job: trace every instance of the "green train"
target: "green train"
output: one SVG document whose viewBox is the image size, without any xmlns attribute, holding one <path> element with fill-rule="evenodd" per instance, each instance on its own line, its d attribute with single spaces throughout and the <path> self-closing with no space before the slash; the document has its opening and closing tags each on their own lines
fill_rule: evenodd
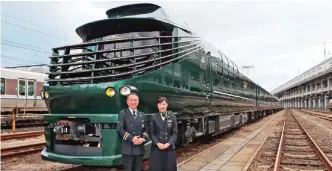
<svg viewBox="0 0 332 171">
<path fill-rule="evenodd" d="M 261 87 L 239 72 L 238 67 L 228 57 L 201 38 L 193 34 L 190 30 L 171 21 L 164 9 L 157 5 L 149 3 L 142 3 L 122 6 L 110 9 L 106 13 L 108 18 L 82 25 L 75 30 L 82 39 L 84 43 L 54 48 L 50 60 L 48 77 L 41 93 L 50 112 L 43 118 L 49 123 L 45 128 L 46 147 L 41 153 L 43 159 L 56 162 L 92 166 L 121 166 L 120 142 L 122 138 L 117 135 L 116 128 L 118 114 L 122 109 L 127 108 L 125 99 L 129 93 L 136 92 L 140 97 L 139 110 L 145 112 L 149 118 L 150 114 L 157 111 L 156 101 L 159 96 L 166 96 L 169 101 L 169 108 L 177 116 L 179 133 L 177 145 L 182 146 L 187 145 L 198 137 L 207 136 L 214 136 L 254 120 L 282 109 L 277 99 Z M 149 158 L 151 140 L 145 144 L 146 150 L 145 160 Z"/>
</svg>

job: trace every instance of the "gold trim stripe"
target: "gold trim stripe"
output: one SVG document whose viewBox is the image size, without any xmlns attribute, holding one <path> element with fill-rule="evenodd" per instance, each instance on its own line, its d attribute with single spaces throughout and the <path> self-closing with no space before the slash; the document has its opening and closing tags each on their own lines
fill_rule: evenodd
<svg viewBox="0 0 332 171">
<path fill-rule="evenodd" d="M 129 135 L 127 131 L 123 137 L 124 140 L 126 140 Z"/>
</svg>

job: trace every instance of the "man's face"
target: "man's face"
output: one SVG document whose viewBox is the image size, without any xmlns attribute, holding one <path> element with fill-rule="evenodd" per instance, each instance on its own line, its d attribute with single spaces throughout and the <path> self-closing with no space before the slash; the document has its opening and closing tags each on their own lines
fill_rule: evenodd
<svg viewBox="0 0 332 171">
<path fill-rule="evenodd" d="M 138 97 L 135 95 L 131 95 L 127 97 L 127 106 L 128 104 L 129 108 L 134 109 L 136 109 L 138 105 L 139 101 Z"/>
</svg>

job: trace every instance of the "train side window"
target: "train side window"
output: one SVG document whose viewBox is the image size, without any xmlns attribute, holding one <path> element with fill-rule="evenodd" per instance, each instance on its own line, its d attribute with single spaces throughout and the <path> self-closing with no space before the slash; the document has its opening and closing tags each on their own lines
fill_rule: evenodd
<svg viewBox="0 0 332 171">
<path fill-rule="evenodd" d="M 234 77 L 233 73 L 229 72 L 229 80 L 233 82 L 234 82 Z"/>
<path fill-rule="evenodd" d="M 5 94 L 5 78 L 1 78 L 1 94 Z"/>
<path fill-rule="evenodd" d="M 26 92 L 26 81 L 24 80 L 19 80 L 19 95 L 20 95 L 24 96 Z"/>
<path fill-rule="evenodd" d="M 178 80 L 174 80 L 174 87 L 179 88 L 180 88 L 180 81 Z"/>
<path fill-rule="evenodd" d="M 199 81 L 200 80 L 199 76 L 199 72 L 197 72 L 194 68 L 190 70 L 190 75 L 192 80 Z"/>
<path fill-rule="evenodd" d="M 226 69 L 224 72 L 225 73 L 223 73 L 225 78 L 228 79 L 229 79 L 229 73 Z"/>
<path fill-rule="evenodd" d="M 213 85 L 214 86 L 220 86 L 221 84 L 220 85 L 220 80 L 217 76 L 217 78 L 214 78 Z"/>
<path fill-rule="evenodd" d="M 172 86 L 172 81 L 171 76 L 170 78 L 167 74 L 164 78 L 164 81 L 167 86 Z"/>
<path fill-rule="evenodd" d="M 154 82 L 161 84 L 162 82 L 162 81 L 158 76 L 154 76 L 153 78 Z"/>
<path fill-rule="evenodd" d="M 28 96 L 34 96 L 35 86 L 34 81 L 30 81 L 29 79 L 28 84 Z"/>
</svg>

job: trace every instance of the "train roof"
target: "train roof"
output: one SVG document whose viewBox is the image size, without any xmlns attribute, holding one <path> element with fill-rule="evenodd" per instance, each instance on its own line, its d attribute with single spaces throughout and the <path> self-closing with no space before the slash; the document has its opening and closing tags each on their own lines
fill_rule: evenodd
<svg viewBox="0 0 332 171">
<path fill-rule="evenodd" d="M 113 8 L 110 9 L 106 11 L 106 15 L 110 18 L 114 18 L 112 17 L 115 16 L 126 14 L 131 14 L 131 15 L 135 14 L 150 13 L 155 11 L 160 8 L 161 8 L 161 6 L 151 3 L 138 3 L 136 4 L 132 4 L 124 5 Z"/>
<path fill-rule="evenodd" d="M 171 30 L 175 27 L 179 28 L 190 34 L 193 34 L 188 28 L 172 21 L 162 7 L 154 4 L 148 3 L 140 3 L 136 4 L 125 5 L 121 6 L 110 9 L 106 12 L 108 19 L 99 20 L 84 24 L 76 29 L 76 33 L 85 41 L 89 41 L 98 38 L 108 35 L 115 34 L 127 33 L 131 32 L 150 31 L 158 31 Z"/>
<path fill-rule="evenodd" d="M 35 80 L 39 82 L 45 82 L 45 79 L 49 76 L 46 74 L 36 72 L 26 71 L 14 69 L 0 68 L 1 74 L 1 78 L 10 79 L 17 79 L 22 78 L 27 79 L 31 79 Z"/>
</svg>

